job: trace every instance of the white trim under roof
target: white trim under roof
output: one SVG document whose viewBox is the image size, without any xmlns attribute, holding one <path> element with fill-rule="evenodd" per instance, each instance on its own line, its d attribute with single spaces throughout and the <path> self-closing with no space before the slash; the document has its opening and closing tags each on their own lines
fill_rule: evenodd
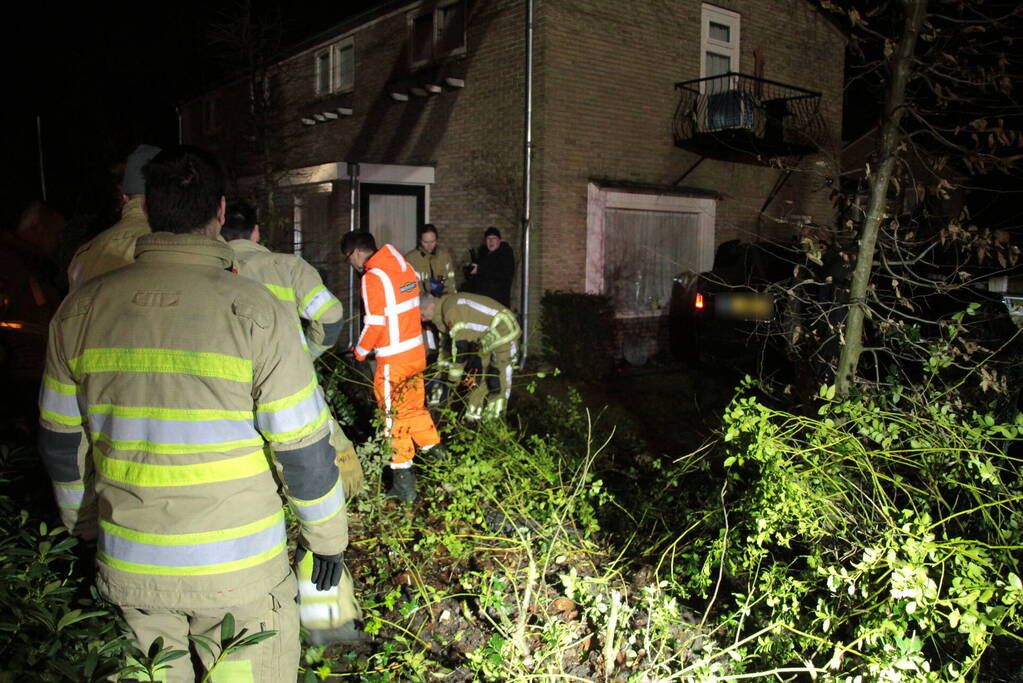
<svg viewBox="0 0 1023 683">
<path fill-rule="evenodd" d="M 430 185 L 435 182 L 435 168 L 431 166 L 392 164 L 360 163 L 358 181 L 364 183 Z M 334 162 L 330 163 L 293 169 L 285 173 L 279 183 L 280 188 L 348 180 L 348 162 Z"/>
</svg>

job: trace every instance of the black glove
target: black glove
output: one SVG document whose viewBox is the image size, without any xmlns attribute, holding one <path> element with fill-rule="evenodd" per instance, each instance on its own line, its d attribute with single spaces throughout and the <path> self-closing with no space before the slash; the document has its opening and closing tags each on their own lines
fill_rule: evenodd
<svg viewBox="0 0 1023 683">
<path fill-rule="evenodd" d="M 319 591 L 324 591 L 329 589 L 338 585 L 342 573 L 343 561 L 343 552 L 336 555 L 320 555 L 313 552 L 313 559 L 311 581 Z"/>
</svg>

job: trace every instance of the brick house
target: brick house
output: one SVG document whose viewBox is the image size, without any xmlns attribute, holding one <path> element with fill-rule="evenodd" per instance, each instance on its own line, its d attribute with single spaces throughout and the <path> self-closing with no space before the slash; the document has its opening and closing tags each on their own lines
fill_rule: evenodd
<svg viewBox="0 0 1023 683">
<path fill-rule="evenodd" d="M 831 185 L 838 176 L 845 36 L 807 0 L 533 0 L 531 215 L 528 311 L 534 341 L 540 296 L 549 289 L 611 294 L 623 334 L 615 350 L 654 354 L 663 342 L 664 313 L 674 273 L 711 268 L 715 247 L 726 240 L 788 239 L 806 222 L 832 222 Z M 527 0 L 438 0 L 431 2 L 383 2 L 276 58 L 267 70 L 222 85 L 181 106 L 182 139 L 217 151 L 245 195 L 271 191 L 276 248 L 294 248 L 320 269 L 343 301 L 351 301 L 351 278 L 336 246 L 343 230 L 364 228 L 404 250 L 414 247 L 417 226 L 429 221 L 439 227 L 442 241 L 464 264 L 487 226 L 496 225 L 522 261 Z M 521 302 L 521 270 L 512 295 Z"/>
</svg>

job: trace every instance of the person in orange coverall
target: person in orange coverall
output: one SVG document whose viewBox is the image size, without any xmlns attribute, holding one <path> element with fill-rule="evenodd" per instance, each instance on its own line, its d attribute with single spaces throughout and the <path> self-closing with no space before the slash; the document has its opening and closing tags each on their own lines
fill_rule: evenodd
<svg viewBox="0 0 1023 683">
<path fill-rule="evenodd" d="M 364 325 L 358 342 L 353 350 L 356 358 L 361 361 L 374 351 L 376 356 L 374 388 L 378 405 L 383 413 L 393 450 L 391 466 L 394 481 L 386 496 L 408 503 L 416 499 L 416 481 L 412 466 L 416 446 L 439 457 L 446 453 L 432 419 L 426 408 L 423 375 L 426 365 L 420 317 L 418 276 L 398 250 L 388 243 L 377 249 L 374 237 L 368 232 L 353 231 L 343 235 L 340 247 L 348 263 L 362 274 L 361 292 L 364 310 Z"/>
</svg>

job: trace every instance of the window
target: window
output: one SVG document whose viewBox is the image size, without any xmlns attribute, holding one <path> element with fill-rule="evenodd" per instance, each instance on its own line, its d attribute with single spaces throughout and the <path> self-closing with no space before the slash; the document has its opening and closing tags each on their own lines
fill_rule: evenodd
<svg viewBox="0 0 1023 683">
<path fill-rule="evenodd" d="M 426 13 L 409 16 L 409 44 L 410 66 L 415 67 L 422 66 L 452 56 L 456 56 L 465 53 L 465 29 L 466 25 L 465 0 L 459 0 L 455 2 L 444 4 Z"/>
<path fill-rule="evenodd" d="M 669 304 L 674 276 L 683 271 L 703 272 L 710 269 L 713 263 L 715 200 L 709 198 L 640 193 L 602 188 L 591 183 L 588 192 L 586 292 L 610 295 L 615 312 L 620 317 L 660 315 Z"/>
<path fill-rule="evenodd" d="M 355 67 L 353 38 L 350 37 L 315 53 L 315 71 L 316 95 L 349 92 L 354 88 L 354 73 Z"/>
<path fill-rule="evenodd" d="M 739 57 L 740 53 L 740 14 L 708 4 L 703 4 L 701 19 L 701 78 L 711 78 L 731 72 L 738 72 L 740 67 Z M 720 78 L 709 81 L 705 81 L 702 85 L 705 93 L 718 93 L 733 89 L 727 78 Z"/>
</svg>

